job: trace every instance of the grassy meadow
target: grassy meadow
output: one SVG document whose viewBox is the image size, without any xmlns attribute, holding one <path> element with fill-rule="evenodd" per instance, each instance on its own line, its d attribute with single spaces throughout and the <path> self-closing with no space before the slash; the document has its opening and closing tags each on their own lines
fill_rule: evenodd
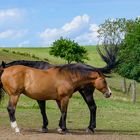
<svg viewBox="0 0 140 140">
<path fill-rule="evenodd" d="M 51 63 L 56 64 L 68 63 L 66 61 L 60 58 L 57 58 L 49 54 L 49 52 L 50 48 L 9 48 L 6 50 L 10 50 L 10 52 L 14 52 L 13 51 L 17 52 L 21 52 L 26 53 L 26 52 L 30 54 L 34 54 L 39 57 L 39 58 L 43 60 L 46 59 Z M 91 65 L 97 66 L 101 66 L 105 64 L 104 63 L 103 60 L 102 62 L 99 56 L 96 51 L 96 47 L 94 46 L 86 46 L 87 51 L 88 49 L 88 54 L 89 60 L 85 62 Z M 1 50 L 3 50 L 2 48 Z"/>
<path fill-rule="evenodd" d="M 118 75 L 113 73 L 111 78 L 108 78 L 107 80 L 111 88 L 113 94 L 111 98 L 105 99 L 102 94 L 96 90 L 94 94 L 95 99 L 97 104 L 97 131 L 113 133 L 117 133 L 134 134 L 140 135 L 140 84 L 137 83 L 137 101 L 134 105 L 131 101 L 131 94 L 125 94 L 121 92 L 121 86 L 120 82 L 122 78 Z M 19 100 L 17 109 L 16 114 L 18 124 L 22 128 L 41 128 L 42 122 L 41 116 L 36 101 L 22 95 Z M 81 96 L 76 92 L 71 99 L 69 105 L 68 112 L 67 127 L 71 129 L 84 129 L 88 126 L 89 120 L 89 111 L 84 101 Z M 0 61 L 4 60 L 7 62 L 15 60 L 24 60 L 22 59 L 31 60 L 37 60 L 29 56 L 23 56 L 19 54 L 13 52 L 13 51 L 20 52 L 27 52 L 34 55 L 38 57 L 42 60 L 47 59 L 51 63 L 55 64 L 66 63 L 64 60 L 49 55 L 49 48 L 6 48 L 11 51 L 5 52 L 1 47 L 0 52 Z M 58 127 L 58 121 L 60 117 L 60 113 L 55 102 L 53 101 L 47 101 L 47 113 L 49 121 L 49 128 L 54 129 Z M 87 46 L 86 48 L 88 51 L 89 59 L 91 59 L 85 63 L 98 67 L 106 65 L 102 61 L 97 53 L 95 46 Z M 5 126 L 10 127 L 8 115 L 6 108 L 8 101 L 7 94 L 4 99 L 0 105 L 0 126 Z M 128 85 L 132 80 L 127 80 Z"/>
</svg>

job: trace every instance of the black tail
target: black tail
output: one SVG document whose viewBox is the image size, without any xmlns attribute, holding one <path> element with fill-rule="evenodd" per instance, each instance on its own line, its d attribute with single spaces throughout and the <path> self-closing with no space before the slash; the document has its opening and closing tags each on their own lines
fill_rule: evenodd
<svg viewBox="0 0 140 140">
<path fill-rule="evenodd" d="M 1 81 L 1 77 L 4 70 L 0 70 L 0 102 L 1 102 L 4 96 L 4 92 L 2 88 L 3 88 L 2 82 Z"/>
<path fill-rule="evenodd" d="M 119 48 L 119 46 L 118 45 L 114 46 L 116 45 L 112 46 L 105 45 L 101 46 L 97 46 L 97 50 L 99 54 L 102 59 L 107 65 L 105 67 L 101 68 L 98 69 L 104 73 L 110 73 L 111 72 L 114 67 L 115 69 L 115 67 L 117 64 L 117 56 Z"/>
</svg>

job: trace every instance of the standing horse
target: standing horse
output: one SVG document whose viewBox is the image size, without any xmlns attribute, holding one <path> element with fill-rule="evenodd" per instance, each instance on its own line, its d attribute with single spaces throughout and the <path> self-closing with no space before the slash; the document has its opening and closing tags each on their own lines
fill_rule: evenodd
<svg viewBox="0 0 140 140">
<path fill-rule="evenodd" d="M 77 89 L 85 101 L 90 111 L 90 118 L 89 125 L 87 131 L 95 132 L 94 131 L 94 130 L 96 127 L 96 109 L 97 107 L 95 101 L 93 97 L 93 93 L 95 88 L 94 87 L 91 83 L 84 85 L 80 87 L 77 88 L 79 89 Z M 47 63 L 49 62 L 39 61 L 31 61 L 23 60 L 19 60 L 17 61 L 13 61 L 9 63 L 2 62 L 1 66 L 0 67 L 5 68 L 16 65 L 22 65 L 31 67 L 39 69 L 46 70 L 52 67 L 54 67 L 54 65 Z M 39 107 L 41 111 L 43 122 L 42 130 L 43 132 L 47 132 L 48 130 L 47 131 L 48 120 L 46 114 L 46 101 L 44 100 L 37 100 L 37 101 L 39 105 Z M 79 67 L 86 68 L 92 68 L 97 69 L 88 65 L 82 65 Z M 103 67 L 102 69 L 98 69 L 99 70 L 103 72 L 107 72 L 106 71 Z M 77 67 L 77 69 L 79 64 L 76 64 L 72 66 L 74 67 L 72 68 L 76 67 Z M 58 105 L 59 109 L 60 107 L 60 106 L 59 102 L 56 101 Z"/>
<path fill-rule="evenodd" d="M 15 66 L 12 66 L 4 69 L 3 73 L 1 73 L 1 83 L 0 83 L 3 87 L 3 88 L 9 96 L 9 99 L 8 110 L 11 123 L 11 127 L 15 129 L 15 132 L 20 132 L 20 131 L 16 122 L 15 113 L 16 106 L 19 98 L 22 93 L 31 98 L 37 100 L 55 100 L 59 103 L 61 112 L 61 116 L 59 124 L 61 132 L 64 133 L 67 131 L 66 124 L 67 108 L 69 100 L 73 93 L 79 89 L 77 88 L 84 86 L 88 84 L 92 84 L 95 88 L 104 94 L 106 98 L 110 97 L 111 95 L 111 91 L 108 86 L 106 81 L 105 78 L 101 72 L 94 69 L 90 67 L 86 68 L 84 64 L 65 64 L 67 65 L 58 66 L 51 68 L 46 71 L 36 69 L 24 66 L 19 65 Z"/>
</svg>

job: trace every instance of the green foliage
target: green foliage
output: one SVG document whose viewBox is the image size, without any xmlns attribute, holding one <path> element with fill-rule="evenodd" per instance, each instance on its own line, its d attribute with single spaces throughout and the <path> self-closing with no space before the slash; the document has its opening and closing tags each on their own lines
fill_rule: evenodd
<svg viewBox="0 0 140 140">
<path fill-rule="evenodd" d="M 120 62 L 117 69 L 117 72 L 121 75 L 128 78 L 133 79 L 139 82 L 140 82 L 140 19 L 136 19 L 134 20 L 128 20 L 126 26 L 126 32 L 124 40 L 120 48 L 119 54 L 118 59 L 119 57 L 119 62 Z"/>
<path fill-rule="evenodd" d="M 56 56 L 57 57 L 63 58 L 63 59 L 67 60 L 68 63 L 71 63 L 72 61 L 79 62 L 84 62 L 84 59 L 88 59 L 87 55 L 87 51 L 84 47 L 80 46 L 79 45 L 79 44 L 75 42 L 70 40 L 71 39 L 65 39 L 61 37 L 61 38 L 55 41 L 52 46 L 49 53 L 52 55 Z"/>
</svg>

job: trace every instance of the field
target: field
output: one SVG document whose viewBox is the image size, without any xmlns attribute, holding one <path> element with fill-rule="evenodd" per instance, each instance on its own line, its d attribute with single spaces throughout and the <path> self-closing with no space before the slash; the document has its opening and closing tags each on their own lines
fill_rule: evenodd
<svg viewBox="0 0 140 140">
<path fill-rule="evenodd" d="M 65 136 L 58 135 L 56 130 L 58 127 L 58 123 L 60 115 L 59 109 L 57 107 L 55 101 L 47 101 L 47 113 L 49 121 L 49 134 L 42 134 L 39 129 L 41 128 L 42 122 L 41 116 L 36 101 L 28 98 L 23 95 L 20 98 L 16 112 L 17 122 L 21 129 L 22 127 L 22 136 L 16 136 L 11 132 L 9 120 L 6 108 L 8 100 L 7 94 L 3 101 L 0 105 L 0 140 L 5 138 L 9 139 L 41 139 L 39 138 L 46 139 L 72 139 L 96 139 L 103 140 L 108 139 L 106 140 L 119 139 L 140 139 L 140 96 L 137 94 L 137 101 L 134 105 L 131 101 L 131 94 L 127 95 L 121 92 L 120 85 L 121 77 L 116 74 L 112 74 L 112 78 L 107 79 L 110 86 L 113 92 L 113 96 L 109 99 L 105 99 L 99 91 L 95 91 L 94 95 L 97 105 L 97 126 L 95 134 L 86 134 L 85 130 L 88 125 L 89 121 L 89 112 L 87 107 L 84 101 L 81 96 L 77 93 L 74 94 L 70 101 L 68 112 L 67 126 L 70 130 L 69 136 L 65 135 Z M 12 51 L 25 52 L 29 53 L 34 54 L 43 60 L 45 58 L 49 60 L 49 62 L 56 64 L 65 63 L 65 61 L 54 57 L 50 56 L 48 52 L 49 48 L 15 48 L 10 50 L 10 52 L 0 51 L 0 60 L 10 61 L 20 59 L 25 59 L 36 60 L 33 58 L 19 55 L 19 54 L 12 53 Z M 89 54 L 90 60 L 86 62 L 91 65 L 97 66 L 99 67 L 104 65 L 96 51 L 95 47 L 87 47 Z M 140 84 L 137 84 L 137 93 L 140 91 Z M 130 80 L 127 80 L 127 83 L 130 83 Z"/>
</svg>

